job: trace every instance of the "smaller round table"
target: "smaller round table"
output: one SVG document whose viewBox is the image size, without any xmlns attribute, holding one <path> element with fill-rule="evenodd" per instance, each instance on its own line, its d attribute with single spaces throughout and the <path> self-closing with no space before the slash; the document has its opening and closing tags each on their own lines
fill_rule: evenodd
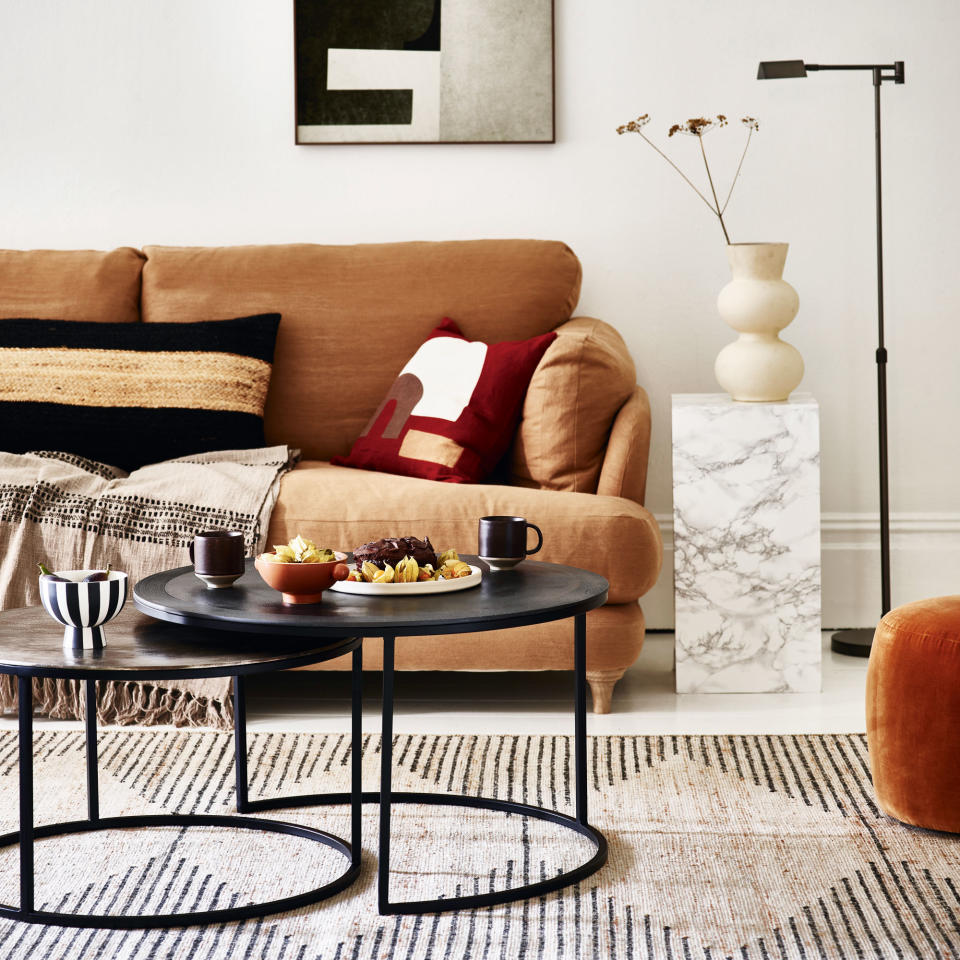
<svg viewBox="0 0 960 960">
<path fill-rule="evenodd" d="M 136 612 L 131 605 L 106 626 L 107 645 L 101 650 L 64 650 L 61 629 L 40 606 L 0 612 L 0 672 L 17 676 L 19 731 L 19 830 L 0 836 L 0 848 L 20 844 L 20 905 L 0 904 L 0 916 L 26 922 L 64 926 L 129 929 L 224 923 L 290 910 L 322 901 L 352 884 L 360 873 L 361 782 L 359 749 L 353 749 L 351 793 L 341 799 L 352 804 L 352 842 L 317 829 L 270 819 L 232 815 L 173 814 L 102 817 L 99 806 L 96 710 L 96 681 L 159 680 L 233 676 L 236 716 L 236 772 L 238 813 L 249 809 L 244 707 L 242 693 L 244 676 L 323 662 L 353 652 L 352 728 L 357 746 L 361 720 L 360 638 L 261 635 L 248 632 L 232 636 L 228 645 L 222 633 L 165 623 Z M 159 915 L 75 914 L 34 908 L 34 840 L 78 832 L 162 826 L 212 826 L 253 830 L 296 836 L 331 847 L 347 859 L 347 868 L 339 877 L 308 891 L 270 901 L 208 911 Z M 32 681 L 34 677 L 77 680 L 85 682 L 85 707 L 88 819 L 35 826 L 33 823 Z"/>
</svg>

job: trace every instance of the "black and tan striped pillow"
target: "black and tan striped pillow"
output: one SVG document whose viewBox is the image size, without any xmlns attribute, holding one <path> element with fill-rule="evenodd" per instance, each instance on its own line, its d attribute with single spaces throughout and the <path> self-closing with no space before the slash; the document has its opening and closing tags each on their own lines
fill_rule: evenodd
<svg viewBox="0 0 960 960">
<path fill-rule="evenodd" d="M 64 451 L 130 470 L 145 464 L 211 450 L 242 449 L 264 445 L 263 411 L 270 379 L 279 314 L 266 314 L 229 320 L 189 323 L 117 323 L 24 319 L 0 320 L 0 449 L 17 454 L 37 449 Z"/>
</svg>

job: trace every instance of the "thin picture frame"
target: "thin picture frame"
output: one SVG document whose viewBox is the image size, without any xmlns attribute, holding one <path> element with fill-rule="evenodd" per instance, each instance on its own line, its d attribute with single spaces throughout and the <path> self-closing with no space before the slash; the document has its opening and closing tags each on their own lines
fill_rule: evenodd
<svg viewBox="0 0 960 960">
<path fill-rule="evenodd" d="M 301 44 L 305 42 L 305 31 L 301 22 L 301 9 L 322 7 L 330 4 L 331 0 L 293 0 L 294 82 L 294 143 L 299 146 L 373 145 L 478 144 L 554 144 L 556 140 L 556 45 L 555 0 L 543 0 L 544 13 L 543 34 L 549 41 L 549 52 L 545 62 L 549 68 L 549 84 L 545 86 L 549 96 L 549 107 L 545 109 L 541 122 L 546 120 L 549 129 L 545 136 L 484 137 L 480 136 L 394 139 L 386 135 L 382 138 L 349 136 L 345 130 L 343 139 L 308 139 L 301 134 L 304 128 L 322 129 L 322 125 L 302 124 L 301 84 L 305 82 L 301 61 Z M 529 0 L 501 0 L 501 6 L 505 3 L 527 4 Z M 407 92 L 403 87 L 385 88 L 388 92 Z M 437 10 L 442 10 L 442 0 L 436 0 Z M 479 8 L 484 7 L 484 0 L 477 0 Z M 374 53 L 374 49 L 363 51 L 359 53 Z M 397 128 L 392 124 L 384 124 L 385 127 Z M 360 92 L 368 88 L 359 87 Z M 379 46 L 376 50 L 386 49 Z"/>
</svg>

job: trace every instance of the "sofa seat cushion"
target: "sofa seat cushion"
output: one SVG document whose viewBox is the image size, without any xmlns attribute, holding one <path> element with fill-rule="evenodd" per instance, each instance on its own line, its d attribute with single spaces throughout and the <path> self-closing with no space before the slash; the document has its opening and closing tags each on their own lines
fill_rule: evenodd
<svg viewBox="0 0 960 960">
<path fill-rule="evenodd" d="M 36 318 L 120 323 L 139 321 L 141 272 L 145 258 L 139 251 L 126 247 L 108 251 L 82 250 L 0 250 L 0 318 L 37 317 Z"/>
<path fill-rule="evenodd" d="M 304 461 L 284 477 L 270 524 L 268 543 L 286 543 L 299 532 L 321 545 L 348 551 L 366 542 L 387 536 L 428 536 L 438 549 L 454 548 L 467 554 L 476 553 L 478 517 L 489 515 L 521 515 L 542 527 L 545 545 L 536 559 L 573 565 L 599 573 L 610 581 L 609 603 L 630 603 L 646 593 L 657 579 L 663 554 L 659 529 L 652 515 L 637 503 L 621 498 L 493 485 L 451 484 L 348 468 L 317 461 Z"/>
<path fill-rule="evenodd" d="M 283 318 L 278 337 L 273 376 L 265 416 L 266 435 L 270 443 L 287 443 L 302 450 L 305 457 L 325 460 L 347 454 L 409 358 L 444 316 L 454 317 L 467 339 L 489 342 L 524 339 L 549 332 L 569 318 L 580 294 L 580 263 L 566 244 L 550 241 L 509 239 L 330 246 L 305 244 L 198 248 L 146 247 L 141 309 L 144 321 L 193 321 L 252 312 L 279 312 Z"/>
</svg>

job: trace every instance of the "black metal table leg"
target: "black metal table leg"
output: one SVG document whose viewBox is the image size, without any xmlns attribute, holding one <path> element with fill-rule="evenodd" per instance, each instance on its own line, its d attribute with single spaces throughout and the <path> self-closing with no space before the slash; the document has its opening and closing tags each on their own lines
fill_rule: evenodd
<svg viewBox="0 0 960 960">
<path fill-rule="evenodd" d="M 575 711 L 575 749 L 576 819 L 581 824 L 587 825 L 587 747 L 586 724 L 586 616 L 583 614 L 575 616 L 574 635 Z"/>
<path fill-rule="evenodd" d="M 19 765 L 20 818 L 19 841 L 20 875 L 20 915 L 32 914 L 34 908 L 34 844 L 32 722 L 33 702 L 31 677 L 18 675 Z"/>
<path fill-rule="evenodd" d="M 246 708 L 245 691 L 245 678 L 241 676 L 233 676 L 233 683 L 235 760 L 236 806 L 238 813 L 249 813 L 247 754 Z"/>
<path fill-rule="evenodd" d="M 352 656 L 352 728 L 351 751 L 352 766 L 351 775 L 351 809 L 352 823 L 351 840 L 353 851 L 353 863 L 359 868 L 361 855 L 362 833 L 362 651 L 362 644 L 354 650 Z"/>
<path fill-rule="evenodd" d="M 351 787 L 349 792 L 300 795 L 250 800 L 247 755 L 247 723 L 245 677 L 234 677 L 235 761 L 236 793 L 237 812 L 248 813 L 270 810 L 349 803 L 351 807 L 350 869 L 338 882 L 346 886 L 359 876 L 362 851 L 362 803 L 378 801 L 378 793 L 364 793 L 362 787 L 362 698 L 363 688 L 362 665 L 362 644 L 358 644 L 352 651 L 351 672 Z"/>
<path fill-rule="evenodd" d="M 85 725 L 86 729 L 86 751 L 88 818 L 92 821 L 99 820 L 98 758 L 97 735 L 97 696 L 96 679 L 92 678 L 85 681 L 86 707 Z"/>
<path fill-rule="evenodd" d="M 608 860 L 608 844 L 602 833 L 587 822 L 586 657 L 586 616 L 582 614 L 574 616 L 574 658 L 575 692 L 574 715 L 576 816 L 515 801 L 470 795 L 392 791 L 392 775 L 395 637 L 384 637 L 381 769 L 381 794 L 364 794 L 364 800 L 380 801 L 380 827 L 378 881 L 378 909 L 381 914 L 420 914 L 472 909 L 520 901 L 558 891 L 596 873 Z M 391 809 L 394 803 L 415 803 L 427 805 L 458 806 L 520 815 L 558 824 L 592 841 L 595 846 L 594 855 L 586 862 L 547 880 L 506 889 L 465 896 L 394 902 L 389 900 L 390 844 Z"/>
<path fill-rule="evenodd" d="M 389 889 L 392 780 L 393 715 L 395 637 L 383 636 L 383 676 L 380 803 L 378 874 L 378 908 L 381 915 L 390 912 Z"/>
</svg>

